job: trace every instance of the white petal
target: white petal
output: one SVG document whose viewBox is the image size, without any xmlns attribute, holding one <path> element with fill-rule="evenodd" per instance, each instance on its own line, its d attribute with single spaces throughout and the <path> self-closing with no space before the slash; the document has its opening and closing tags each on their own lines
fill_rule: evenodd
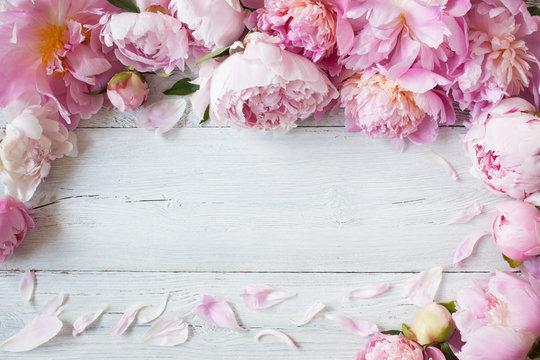
<svg viewBox="0 0 540 360">
<path fill-rule="evenodd" d="M 22 352 L 31 350 L 49 341 L 59 333 L 63 325 L 56 315 L 44 314 L 39 314 L 31 322 L 26 325 L 23 329 L 0 345 L 0 350 L 11 352 Z"/>
<path fill-rule="evenodd" d="M 447 222 L 447 225 L 468 223 L 483 212 L 483 206 L 479 203 L 475 201 L 470 205 L 465 208 L 458 214 L 453 218 Z"/>
<path fill-rule="evenodd" d="M 97 320 L 104 312 L 105 308 L 100 309 L 92 312 L 88 312 L 81 315 L 74 321 L 73 325 L 72 336 L 76 336 L 80 334 L 85 331 L 87 327 Z"/>
<path fill-rule="evenodd" d="M 232 307 L 226 301 L 207 295 L 202 295 L 200 304 L 194 311 L 197 316 L 204 321 L 216 326 L 230 329 L 239 332 L 245 332 L 249 330 L 243 328 L 239 325 Z"/>
<path fill-rule="evenodd" d="M 170 294 L 168 293 L 167 293 L 160 307 L 155 308 L 154 311 L 151 311 L 146 314 L 140 315 L 138 318 L 138 323 L 141 324 L 146 324 L 153 321 L 159 317 L 165 310 L 167 306 Z"/>
<path fill-rule="evenodd" d="M 129 327 L 135 319 L 139 310 L 150 305 L 146 304 L 136 304 L 129 307 L 124 313 L 116 325 L 112 328 L 111 334 L 119 336 L 123 334 Z"/>
<path fill-rule="evenodd" d="M 66 294 L 61 293 L 59 294 L 58 294 L 39 310 L 38 314 L 47 315 L 58 315 L 60 311 L 60 308 L 64 302 L 66 297 Z"/>
<path fill-rule="evenodd" d="M 440 286 L 442 279 L 443 268 L 440 265 L 417 274 L 408 280 L 404 288 L 403 296 L 408 298 L 412 304 L 422 307 L 430 303 L 434 300 Z"/>
<path fill-rule="evenodd" d="M 172 129 L 184 114 L 187 104 L 185 100 L 181 98 L 170 97 L 166 99 L 158 101 L 146 107 L 137 114 L 136 117 L 139 127 L 146 128 L 155 128 L 155 134 L 162 134 Z"/>
<path fill-rule="evenodd" d="M 459 177 L 457 173 L 451 164 L 443 157 L 437 153 L 434 152 L 430 150 L 427 150 L 428 154 L 429 153 L 437 159 L 445 168 L 451 178 L 455 181 L 459 180 Z"/>
<path fill-rule="evenodd" d="M 453 261 L 453 266 L 456 268 L 460 266 L 462 261 L 466 259 L 471 256 L 473 252 L 476 245 L 481 238 L 490 234 L 490 232 L 477 232 L 466 237 L 458 246 L 454 254 Z"/>
<path fill-rule="evenodd" d="M 266 335 L 270 335 L 276 337 L 291 348 L 295 350 L 299 348 L 298 347 L 294 340 L 284 333 L 277 330 L 271 329 L 267 329 L 269 330 L 264 330 L 258 333 L 254 338 L 255 342 L 259 342 L 260 338 Z"/>
<path fill-rule="evenodd" d="M 344 296 L 343 301 L 350 299 L 351 297 L 364 299 L 371 298 L 378 296 L 388 291 L 391 287 L 391 285 L 387 283 L 383 283 L 379 284 L 373 284 L 360 288 L 355 289 L 350 291 Z"/>
<path fill-rule="evenodd" d="M 19 288 L 22 300 L 23 300 L 23 304 L 27 304 L 31 299 L 34 291 L 36 278 L 34 272 L 32 271 L 26 270 L 19 284 Z"/>
<path fill-rule="evenodd" d="M 288 293 L 271 287 L 267 285 L 257 284 L 255 285 L 249 285 L 244 287 L 240 295 L 244 302 L 247 307 L 253 309 L 266 309 L 276 305 L 288 299 L 296 296 L 296 293 Z"/>
<path fill-rule="evenodd" d="M 379 332 L 377 325 L 369 321 L 358 319 L 353 318 L 341 313 L 330 313 L 325 315 L 327 319 L 339 323 L 346 330 L 360 337 L 367 337 L 375 333 Z"/>
<path fill-rule="evenodd" d="M 313 320 L 318 314 L 326 308 L 326 305 L 321 303 L 317 302 L 307 309 L 302 320 L 297 320 L 289 319 L 290 322 L 297 326 L 302 326 L 307 324 Z"/>
<path fill-rule="evenodd" d="M 165 317 L 158 320 L 152 325 L 144 335 L 141 341 L 142 343 L 160 346 L 175 346 L 186 342 L 188 338 L 189 334 L 188 324 L 182 319 L 176 316 L 172 316 L 170 317 Z"/>
</svg>

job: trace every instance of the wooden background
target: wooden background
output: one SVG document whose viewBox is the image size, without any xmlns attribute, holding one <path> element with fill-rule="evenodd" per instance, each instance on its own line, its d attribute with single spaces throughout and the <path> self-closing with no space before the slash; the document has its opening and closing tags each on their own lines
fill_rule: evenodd
<svg viewBox="0 0 540 360">
<path fill-rule="evenodd" d="M 342 114 L 318 122 L 306 121 L 288 135 L 278 137 L 208 125 L 199 128 L 195 115 L 189 114 L 164 138 L 135 127 L 134 116 L 105 109 L 90 120 L 82 122 L 78 130 L 80 157 L 54 161 L 52 173 L 33 199 L 37 226 L 0 271 L 0 341 L 15 333 L 35 315 L 37 309 L 60 291 L 70 294 L 62 316 L 64 328 L 59 336 L 37 350 L 23 354 L 1 353 L 1 359 L 214 359 L 263 360 L 273 359 L 352 360 L 366 341 L 342 330 L 339 326 L 320 317 L 305 327 L 294 327 L 287 319 L 301 317 L 306 308 L 318 300 L 329 305 L 331 309 L 376 322 L 383 329 L 398 329 L 402 322 L 410 322 L 416 309 L 401 296 L 403 282 L 415 273 L 440 264 L 446 269 L 438 300 L 451 301 L 459 289 L 497 269 L 508 270 L 490 238 L 483 239 L 474 255 L 459 269 L 451 268 L 452 258 L 456 245 L 472 232 L 489 229 L 493 207 L 499 200 L 467 172 L 470 166 L 459 141 L 466 128 L 459 126 L 441 128 L 439 139 L 430 146 L 410 146 L 401 154 L 390 140 L 373 140 L 359 133 L 345 133 Z M 157 306 L 167 292 L 172 294 L 166 313 L 182 315 L 192 324 L 189 342 L 173 349 L 141 345 L 139 340 L 149 325 L 132 327 L 123 337 L 110 336 L 110 329 L 129 305 L 150 302 Z M 240 335 L 225 329 L 214 328 L 193 317 L 192 311 L 202 293 L 216 295 L 233 303 L 243 324 L 252 330 Z M 248 310 L 238 296 L 243 285 L 260 282 L 298 293 L 297 297 L 266 311 Z M 373 300 L 340 301 L 348 290 L 377 282 L 391 282 L 393 290 Z M 108 310 L 101 320 L 79 338 L 71 337 L 71 324 L 78 315 L 107 304 Z M 19 307 L 18 283 L 24 270 L 36 269 L 38 283 L 33 304 Z M 446 222 L 474 200 L 486 205 L 486 213 L 469 224 L 447 226 Z M 270 337 L 255 345 L 253 337 L 259 330 L 269 328 L 280 329 L 293 337 L 302 348 L 295 352 Z M 454 165 L 462 180 L 454 182 L 427 149 L 441 154 Z M 156 93 L 170 85 L 170 80 L 152 86 Z M 460 112 L 461 121 L 468 116 Z"/>
</svg>

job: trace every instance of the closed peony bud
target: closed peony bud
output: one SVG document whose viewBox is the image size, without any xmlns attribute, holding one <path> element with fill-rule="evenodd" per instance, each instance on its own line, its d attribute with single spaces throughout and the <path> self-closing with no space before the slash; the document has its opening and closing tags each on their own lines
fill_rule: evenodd
<svg viewBox="0 0 540 360">
<path fill-rule="evenodd" d="M 451 313 L 443 306 L 436 303 L 430 303 L 415 314 L 410 329 L 414 334 L 418 343 L 422 345 L 434 344 L 443 342 L 449 338 L 453 333 L 455 329 Z"/>
<path fill-rule="evenodd" d="M 114 75 L 109 82 L 107 88 L 107 95 L 112 104 L 121 111 L 125 111 L 134 112 L 137 108 L 145 103 L 147 99 L 149 91 L 148 85 L 142 76 L 138 72 L 132 71 L 126 71 Z"/>
<path fill-rule="evenodd" d="M 11 196 L 0 197 L 0 263 L 4 263 L 13 253 L 15 248 L 21 244 L 26 235 L 27 229 L 34 227 L 34 223 L 30 215 L 30 211 L 23 203 Z"/>
</svg>

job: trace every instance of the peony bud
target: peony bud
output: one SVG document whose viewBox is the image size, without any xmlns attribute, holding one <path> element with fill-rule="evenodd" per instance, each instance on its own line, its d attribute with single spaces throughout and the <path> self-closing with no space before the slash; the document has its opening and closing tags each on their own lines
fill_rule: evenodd
<svg viewBox="0 0 540 360">
<path fill-rule="evenodd" d="M 142 76 L 138 72 L 132 71 L 126 71 L 114 75 L 109 82 L 107 88 L 107 95 L 112 104 L 121 111 L 125 111 L 134 112 L 137 108 L 145 103 L 147 99 L 149 91 L 148 85 Z"/>
<path fill-rule="evenodd" d="M 418 343 L 422 345 L 434 344 L 443 342 L 449 338 L 453 333 L 455 329 L 451 313 L 443 306 L 436 303 L 430 303 L 415 314 L 410 329 L 414 334 Z"/>
</svg>

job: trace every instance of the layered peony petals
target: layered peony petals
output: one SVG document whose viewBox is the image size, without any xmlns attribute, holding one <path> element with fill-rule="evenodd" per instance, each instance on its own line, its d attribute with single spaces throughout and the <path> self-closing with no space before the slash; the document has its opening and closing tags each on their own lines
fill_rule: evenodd
<svg viewBox="0 0 540 360">
<path fill-rule="evenodd" d="M 462 224 L 467 223 L 471 221 L 482 213 L 484 208 L 479 202 L 476 201 L 466 207 L 461 211 L 454 217 L 446 223 L 447 225 L 458 224 Z"/>
<path fill-rule="evenodd" d="M 433 301 L 439 289 L 442 279 L 443 273 L 443 269 L 440 265 L 419 273 L 408 280 L 405 285 L 403 295 L 409 299 L 412 304 L 422 307 Z"/>
<path fill-rule="evenodd" d="M 75 336 L 79 335 L 83 332 L 102 315 L 105 310 L 104 307 L 100 309 L 92 312 L 88 312 L 81 315 L 75 320 L 73 324 L 72 335 Z"/>
<path fill-rule="evenodd" d="M 34 271 L 26 270 L 19 284 L 19 289 L 23 303 L 23 304 L 27 304 L 31 299 L 33 295 L 35 287 L 36 277 Z"/>
<path fill-rule="evenodd" d="M 303 326 L 309 323 L 318 315 L 325 310 L 326 306 L 327 305 L 317 302 L 308 308 L 305 313 L 302 319 L 301 320 L 297 320 L 289 319 L 290 322 L 297 326 Z"/>
<path fill-rule="evenodd" d="M 294 340 L 287 335 L 280 331 L 272 329 L 267 329 L 269 330 L 263 330 L 258 333 L 254 338 L 257 343 L 259 341 L 261 337 L 269 335 L 273 336 L 277 338 L 281 341 L 286 344 L 292 349 L 294 350 L 298 349 L 298 347 Z"/>
<path fill-rule="evenodd" d="M 464 260 L 471 256 L 478 241 L 489 234 L 489 232 L 477 232 L 466 237 L 458 246 L 454 254 L 453 259 L 453 264 L 454 268 L 459 267 Z"/>
<path fill-rule="evenodd" d="M 397 335 L 385 335 L 378 333 L 369 339 L 367 343 L 364 351 L 358 354 L 356 360 L 382 360 L 396 358 L 394 359 L 413 360 L 424 360 L 424 354 L 420 345 L 406 338 L 403 334 Z"/>
<path fill-rule="evenodd" d="M 187 106 L 186 100 L 179 98 L 168 98 L 156 102 L 142 109 L 136 116 L 138 126 L 143 128 L 154 129 L 156 134 L 162 134 L 171 130 L 180 120 L 184 114 Z"/>
<path fill-rule="evenodd" d="M 369 321 L 354 318 L 341 313 L 329 313 L 325 315 L 327 319 L 340 324 L 345 330 L 354 334 L 360 337 L 367 337 L 380 331 L 379 330 L 377 325 Z"/>
<path fill-rule="evenodd" d="M 252 309 L 267 309 L 280 303 L 297 295 L 296 293 L 288 293 L 271 287 L 267 285 L 259 284 L 255 284 L 253 285 L 249 285 L 243 288 L 242 293 L 240 294 L 246 306 Z"/>
<path fill-rule="evenodd" d="M 194 311 L 197 316 L 204 321 L 215 326 L 227 328 L 237 332 L 244 332 L 249 331 L 239 325 L 232 307 L 225 301 L 208 295 L 203 295 L 201 298 L 200 305 L 197 306 Z"/>
<path fill-rule="evenodd" d="M 33 228 L 35 224 L 30 215 L 31 211 L 21 202 L 11 196 L 0 197 L 0 263 L 4 263 L 12 255 L 14 251 L 22 242 L 26 235 L 28 228 Z"/>
<path fill-rule="evenodd" d="M 176 316 L 171 316 L 162 318 L 155 322 L 147 331 L 142 338 L 141 343 L 146 344 L 160 346 L 166 346 L 170 347 L 179 345 L 185 343 L 189 336 L 189 328 L 187 323 L 182 319 Z"/>
<path fill-rule="evenodd" d="M 143 308 L 149 306 L 148 304 L 136 304 L 129 307 L 123 314 L 115 326 L 112 328 L 111 333 L 113 335 L 119 336 L 123 334 L 130 326 L 135 320 L 139 311 Z"/>
</svg>

